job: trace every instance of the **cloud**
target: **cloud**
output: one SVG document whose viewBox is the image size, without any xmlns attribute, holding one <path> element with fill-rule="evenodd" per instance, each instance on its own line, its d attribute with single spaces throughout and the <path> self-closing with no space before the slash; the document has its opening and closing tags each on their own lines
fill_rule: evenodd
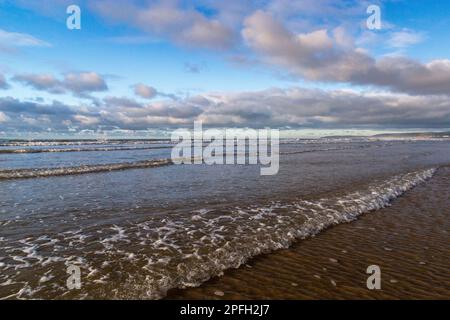
<svg viewBox="0 0 450 320">
<path fill-rule="evenodd" d="M 377 61 L 372 65 L 366 74 L 354 74 L 350 82 L 357 84 L 364 84 L 384 86 L 396 91 L 407 92 L 413 94 L 443 94 L 450 95 L 450 60 L 434 60 L 428 63 L 423 64 L 405 57 L 397 57 L 393 56 L 384 58 Z"/>
<path fill-rule="evenodd" d="M 219 20 L 211 17 L 207 17 L 193 8 L 178 6 L 175 1 L 161 2 L 154 4 L 148 3 L 144 6 L 140 6 L 133 2 L 119 3 L 116 1 L 107 0 L 94 2 L 90 4 L 94 11 L 106 18 L 116 22 L 129 24 L 157 37 L 167 37 L 173 41 L 183 45 L 213 49 L 222 49 L 229 48 L 234 42 L 234 35 L 232 30 Z"/>
<path fill-rule="evenodd" d="M 28 34 L 15 32 L 10 32 L 0 28 L 0 50 L 11 51 L 15 47 L 50 47 L 51 45 L 44 41 L 34 37 Z"/>
<path fill-rule="evenodd" d="M 220 94 L 204 96 L 205 100 L 199 103 L 204 106 L 200 117 L 206 124 L 220 126 L 235 125 L 239 126 L 304 127 L 332 128 L 364 126 L 369 127 L 428 127 L 450 126 L 450 99 L 445 96 L 414 96 L 402 94 L 382 93 L 362 93 L 339 90 L 328 91 L 313 89 L 292 88 L 287 90 L 273 89 L 254 92 L 246 92 L 231 94 Z"/>
<path fill-rule="evenodd" d="M 31 87 L 37 90 L 47 91 L 51 93 L 60 94 L 66 92 L 61 82 L 51 74 L 21 74 L 13 77 L 12 80 L 23 84 Z"/>
<path fill-rule="evenodd" d="M 176 125 L 189 125 L 198 116 L 203 112 L 200 106 L 196 106 L 185 102 L 174 102 L 170 100 L 158 101 L 147 103 L 140 103 L 131 99 L 112 97 L 104 98 L 105 108 L 101 108 L 100 114 L 104 124 L 108 124 L 118 128 L 136 130 L 145 129 L 151 127 L 169 126 Z"/>
<path fill-rule="evenodd" d="M 100 121 L 100 119 L 96 117 L 92 116 L 78 115 L 74 115 L 73 117 L 73 121 L 74 120 L 85 126 L 90 126 L 98 124 Z"/>
<path fill-rule="evenodd" d="M 0 113 L 0 123 L 1 123 L 5 122 L 9 120 L 9 118 L 8 115 L 7 117 L 5 113 L 1 112 Z"/>
<path fill-rule="evenodd" d="M 0 74 L 0 89 L 8 89 L 10 87 L 5 78 L 3 74 Z"/>
<path fill-rule="evenodd" d="M 162 97 L 167 98 L 174 100 L 178 100 L 178 99 L 177 95 L 170 93 L 165 93 L 158 90 L 151 86 L 150 86 L 140 83 L 133 85 L 135 95 L 145 99 L 152 99 L 158 96 L 158 97 Z"/>
<path fill-rule="evenodd" d="M 296 79 L 368 86 L 367 91 L 305 89 L 301 88 L 273 89 L 245 92 L 216 92 L 184 97 L 162 92 L 141 82 L 133 86 L 135 98 L 110 96 L 93 101 L 73 99 L 78 105 L 68 105 L 56 101 L 49 103 L 37 97 L 25 101 L 8 97 L 0 97 L 1 125 L 12 129 L 23 130 L 51 128 L 55 130 L 95 130 L 107 128 L 118 128 L 126 130 L 144 130 L 151 128 L 189 126 L 196 120 L 203 120 L 207 126 L 274 127 L 312 127 L 323 128 L 364 127 L 407 128 L 424 127 L 450 127 L 450 60 L 444 59 L 424 63 L 402 56 L 390 56 L 374 57 L 355 43 L 353 36 L 361 35 L 361 23 L 365 20 L 368 1 L 301 0 L 297 1 L 276 0 L 259 3 L 242 1 L 213 2 L 200 0 L 195 2 L 134 0 L 123 3 L 109 0 L 81 2 L 82 6 L 113 22 L 126 25 L 125 36 L 111 37 L 110 41 L 127 44 L 139 44 L 166 39 L 183 46 L 213 49 L 232 49 L 223 56 L 238 65 L 259 68 L 263 63 Z M 94 92 L 106 92 L 109 86 L 104 78 L 108 76 L 92 72 L 71 72 L 60 75 L 30 73 L 17 75 L 10 79 L 37 90 L 58 94 L 68 93 L 83 98 Z M 382 43 L 399 51 L 423 40 L 423 34 L 409 29 L 398 29 L 394 26 L 379 33 L 365 33 L 386 36 Z M 17 46 L 49 46 L 46 42 L 25 34 L 3 31 L 3 38 L 17 39 Z M 22 5 L 39 10 L 53 12 L 52 1 L 21 1 Z M 183 65 L 186 72 L 199 73 L 204 65 L 188 62 Z M 7 88 L 8 82 L 0 74 L 0 87 Z M 239 30 L 246 47 L 237 45 Z M 57 0 L 59 8 L 69 0 Z M 381 89 L 391 89 L 392 93 L 373 91 Z M 0 28 L 0 50 L 3 42 Z M 133 29 L 138 32 L 137 36 L 130 33 Z"/>
<path fill-rule="evenodd" d="M 54 100 L 51 104 L 40 103 L 36 102 L 22 101 L 18 99 L 10 97 L 2 97 L 0 100 L 0 110 L 9 114 L 9 115 L 16 114 L 42 115 L 46 115 L 63 116 L 70 115 L 76 113 L 72 108 L 64 104 Z"/>
<path fill-rule="evenodd" d="M 388 45 L 394 48 L 403 48 L 419 43 L 423 41 L 424 37 L 422 33 L 418 33 L 411 30 L 405 29 L 396 32 L 392 32 L 388 41 L 387 40 Z"/>
<path fill-rule="evenodd" d="M 77 73 L 69 73 L 65 74 L 63 79 L 61 80 L 50 74 L 22 74 L 14 76 L 13 80 L 38 90 L 45 91 L 55 94 L 62 94 L 68 91 L 72 92 L 74 95 L 83 96 L 90 93 L 109 90 L 105 81 L 99 74 L 93 72 L 81 72 Z"/>
<path fill-rule="evenodd" d="M 314 80 L 348 81 L 356 71 L 360 73 L 367 72 L 368 66 L 372 61 L 363 51 L 347 48 L 348 44 L 342 41 L 343 37 L 341 29 L 336 29 L 334 39 L 328 35 L 327 30 L 323 29 L 303 34 L 293 34 L 269 14 L 262 11 L 258 11 L 245 20 L 242 34 L 244 39 L 251 48 L 263 56 L 266 62 L 289 69 L 292 74 Z"/>
<path fill-rule="evenodd" d="M 165 100 L 142 103 L 130 98 L 110 97 L 104 99 L 97 105 L 68 105 L 55 101 L 51 103 L 21 101 L 10 97 L 0 98 L 0 111 L 3 115 L 3 127 L 15 131 L 45 130 L 49 127 L 53 130 L 109 130 L 113 129 L 136 130 L 188 127 L 196 120 L 202 120 L 207 127 L 230 127 L 315 128 L 450 128 L 450 97 L 443 95 L 413 95 L 382 92 L 357 92 L 349 90 L 325 90 L 294 87 L 287 89 L 272 88 L 267 90 L 229 93 L 225 92 L 202 94 L 181 99 L 177 101 Z"/>
<path fill-rule="evenodd" d="M 141 83 L 134 85 L 134 93 L 139 96 L 143 98 L 150 99 L 154 98 L 158 93 L 158 91 L 154 88 L 150 86 L 145 85 Z"/>
<path fill-rule="evenodd" d="M 142 105 L 138 102 L 132 99 L 124 97 L 104 97 L 103 101 L 108 108 L 113 107 L 120 107 L 129 109 L 131 108 L 135 108 L 137 109 L 142 108 Z"/>
<path fill-rule="evenodd" d="M 0 100 L 0 111 L 4 116 L 2 126 L 6 131 L 19 131 L 23 132 L 38 131 L 44 131 L 50 128 L 58 130 L 67 130 L 67 126 L 63 125 L 61 121 L 71 117 L 78 113 L 73 108 L 57 101 L 48 104 L 35 102 L 23 101 L 10 97 L 2 97 Z"/>
<path fill-rule="evenodd" d="M 185 62 L 184 65 L 184 71 L 188 73 L 198 74 L 199 73 L 206 68 L 206 64 L 204 63 L 198 64 L 200 63 Z"/>
<path fill-rule="evenodd" d="M 434 60 L 426 64 L 421 63 L 405 57 L 385 57 L 377 60 L 369 55 L 365 50 L 354 47 L 353 43 L 342 28 L 334 28 L 331 33 L 325 28 L 308 33 L 293 34 L 269 14 L 260 10 L 245 19 L 242 35 L 248 46 L 261 56 L 264 62 L 288 71 L 291 75 L 315 81 L 340 82 L 345 82 L 357 85 L 371 85 L 382 86 L 395 91 L 400 91 L 415 94 L 450 94 L 450 60 Z"/>
<path fill-rule="evenodd" d="M 69 73 L 65 75 L 63 83 L 65 88 L 75 93 L 80 94 L 95 92 L 104 91 L 108 90 L 107 84 L 103 78 L 98 74 L 94 72 L 83 72 L 79 73 Z"/>
</svg>

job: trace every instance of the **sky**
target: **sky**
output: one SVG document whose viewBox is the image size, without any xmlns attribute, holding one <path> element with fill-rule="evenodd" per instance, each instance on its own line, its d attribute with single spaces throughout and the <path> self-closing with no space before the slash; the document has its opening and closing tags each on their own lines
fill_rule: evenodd
<svg viewBox="0 0 450 320">
<path fill-rule="evenodd" d="M 206 127 L 222 127 L 277 128 L 293 134 L 372 133 L 389 131 L 450 130 L 450 1 L 399 0 L 381 1 L 287 0 L 223 1 L 201 0 L 184 1 L 44 0 L 0 0 L 0 137 L 58 137 L 129 136 L 140 137 L 167 135 L 171 130 L 193 126 L 194 121 L 202 121 Z M 66 21 L 72 15 L 66 12 L 69 5 L 77 5 L 80 9 L 81 29 L 68 29 Z M 367 21 L 374 13 L 366 11 L 371 4 L 380 7 L 380 28 L 369 28 Z"/>
</svg>

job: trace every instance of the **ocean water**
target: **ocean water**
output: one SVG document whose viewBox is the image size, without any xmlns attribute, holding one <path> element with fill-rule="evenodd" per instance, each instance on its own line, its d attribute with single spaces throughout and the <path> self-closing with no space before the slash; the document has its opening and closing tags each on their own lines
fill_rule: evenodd
<svg viewBox="0 0 450 320">
<path fill-rule="evenodd" d="M 167 141 L 124 140 L 106 141 L 0 141 L 0 298 L 89 299 L 157 299 L 165 297 L 169 290 L 200 286 L 213 277 L 220 276 L 227 270 L 240 267 L 253 258 L 264 254 L 270 260 L 271 252 L 288 248 L 315 235 L 319 240 L 324 230 L 332 226 L 353 221 L 363 214 L 383 209 L 418 186 L 426 185 L 438 171 L 450 164 L 450 141 L 443 139 L 420 141 L 408 140 L 396 141 L 355 138 L 354 139 L 282 140 L 280 147 L 280 170 L 276 176 L 261 176 L 258 165 L 173 165 L 169 159 L 172 145 Z M 67 268 L 72 264 L 81 268 L 81 290 L 67 290 Z"/>
</svg>

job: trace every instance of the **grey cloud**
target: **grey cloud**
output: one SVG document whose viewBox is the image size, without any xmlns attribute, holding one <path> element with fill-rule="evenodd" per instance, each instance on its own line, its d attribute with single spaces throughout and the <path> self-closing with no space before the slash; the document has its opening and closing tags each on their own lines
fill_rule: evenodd
<svg viewBox="0 0 450 320">
<path fill-rule="evenodd" d="M 7 82 L 3 74 L 0 73 L 0 89 L 8 89 L 10 86 Z"/>
<path fill-rule="evenodd" d="M 104 103 L 107 107 L 111 106 L 115 107 L 132 108 L 142 108 L 142 105 L 136 101 L 132 99 L 124 97 L 107 97 L 103 99 Z"/>
<path fill-rule="evenodd" d="M 194 121 L 192 120 L 203 112 L 202 108 L 198 106 L 188 104 L 180 101 L 181 102 L 168 101 L 170 100 L 153 102 L 145 104 L 139 104 L 128 99 L 120 98 L 110 98 L 104 101 L 109 106 L 107 114 L 116 120 L 118 115 L 130 123 L 143 123 L 152 124 L 153 119 L 154 120 L 159 123 L 167 122 L 167 124 L 173 123 Z M 111 104 L 112 99 L 115 103 Z"/>
<path fill-rule="evenodd" d="M 360 93 L 348 91 L 329 91 L 294 88 L 286 90 L 277 89 L 212 97 L 215 102 L 204 110 L 200 116 L 206 123 L 211 122 L 216 125 L 228 125 L 232 122 L 236 125 L 257 126 L 325 127 L 351 127 L 358 126 L 381 127 L 450 127 L 450 99 L 445 96 L 413 96 L 401 94 L 382 94 Z"/>
<path fill-rule="evenodd" d="M 161 97 L 168 98 L 174 100 L 178 100 L 178 99 L 177 95 L 169 93 L 166 93 L 159 91 L 153 87 L 140 83 L 133 85 L 135 95 L 145 99 L 152 99 L 158 96 Z"/>
<path fill-rule="evenodd" d="M 24 101 L 10 97 L 4 97 L 0 99 L 0 113 L 3 119 L 2 126 L 3 130 L 27 132 L 36 131 L 44 131 L 50 128 L 57 130 L 67 130 L 67 126 L 63 124 L 64 120 L 69 119 L 78 113 L 68 106 L 56 101 L 49 104 Z"/>
<path fill-rule="evenodd" d="M 68 106 L 57 101 L 53 101 L 51 104 L 47 104 L 32 102 L 23 101 L 10 97 L 5 97 L 0 99 L 0 110 L 5 112 L 9 114 L 20 114 L 20 113 L 36 115 L 50 115 L 63 116 L 75 114 L 74 110 Z"/>
<path fill-rule="evenodd" d="M 120 3 L 116 1 L 107 0 L 105 1 L 97 1 L 90 4 L 93 10 L 108 19 L 121 23 L 127 23 L 153 35 L 167 37 L 174 41 L 184 45 L 215 49 L 222 49 L 230 47 L 235 39 L 232 30 L 223 23 L 217 19 L 206 17 L 192 7 L 181 7 L 175 2 L 146 3 L 143 7 L 134 2 Z"/>
<path fill-rule="evenodd" d="M 9 117 L 4 113 L 0 111 L 0 123 L 4 122 L 9 121 Z"/>
<path fill-rule="evenodd" d="M 109 97 L 95 105 L 68 106 L 58 102 L 48 104 L 22 101 L 11 98 L 0 98 L 0 111 L 2 115 L 2 127 L 18 130 L 43 129 L 50 127 L 56 130 L 74 130 L 114 128 L 126 130 L 146 130 L 152 128 L 173 128 L 191 126 L 195 120 L 202 120 L 206 127 L 225 127 L 321 128 L 450 128 L 450 97 L 443 95 L 415 95 L 367 92 L 362 93 L 346 90 L 325 91 L 325 90 L 300 88 L 278 89 L 274 88 L 269 90 L 234 93 L 218 93 L 204 94 L 177 100 L 152 101 L 148 103 L 143 103 L 127 98 Z"/>
<path fill-rule="evenodd" d="M 107 84 L 103 78 L 98 74 L 94 72 L 82 72 L 80 73 L 70 73 L 66 74 L 63 81 L 64 87 L 71 91 L 75 93 L 80 94 L 95 92 L 104 91 L 108 90 Z"/>
<path fill-rule="evenodd" d="M 65 92 L 63 85 L 59 80 L 52 75 L 48 74 L 20 74 L 22 75 L 17 75 L 12 78 L 12 80 L 19 82 L 23 84 L 31 87 L 37 90 L 47 91 L 51 93 L 60 94 Z"/>
<path fill-rule="evenodd" d="M 154 98 L 158 93 L 158 91 L 154 88 L 150 86 L 144 85 L 146 84 L 139 83 L 134 86 L 134 93 L 139 96 L 143 98 L 150 99 Z"/>
<path fill-rule="evenodd" d="M 62 94 L 69 91 L 75 95 L 81 96 L 85 96 L 90 93 L 109 90 L 105 80 L 98 74 L 94 72 L 80 72 L 78 73 L 69 73 L 65 74 L 63 79 L 61 80 L 50 74 L 22 74 L 14 76 L 13 80 L 29 86 L 35 89 L 45 91 L 56 94 Z"/>
<path fill-rule="evenodd" d="M 413 94 L 450 94 L 450 60 L 434 60 L 426 64 L 422 64 L 416 61 L 403 57 L 386 57 L 375 62 L 366 73 L 356 73 L 351 76 L 351 82 L 358 84 L 370 84 L 388 87 L 394 90 L 406 92 Z"/>
<path fill-rule="evenodd" d="M 416 94 L 450 94 L 450 60 L 434 60 L 425 64 L 403 57 L 385 57 L 378 60 L 372 57 L 363 49 L 355 48 L 343 28 L 335 28 L 331 33 L 324 29 L 302 34 L 293 34 L 266 12 L 257 11 L 245 20 L 242 35 L 248 45 L 264 59 L 269 64 L 283 68 L 293 75 L 311 80 L 335 82 L 346 82 L 358 85 L 370 85 L 383 86 L 392 90 Z"/>
</svg>

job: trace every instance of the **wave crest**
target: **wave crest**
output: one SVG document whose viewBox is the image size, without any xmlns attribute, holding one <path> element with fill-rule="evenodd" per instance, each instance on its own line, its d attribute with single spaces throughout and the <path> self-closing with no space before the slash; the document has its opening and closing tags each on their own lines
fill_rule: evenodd
<svg viewBox="0 0 450 320">
<path fill-rule="evenodd" d="M 72 167 L 50 168 L 23 169 L 5 170 L 0 171 L 0 180 L 34 178 L 42 177 L 61 176 L 69 175 L 115 171 L 129 169 L 149 168 L 170 165 L 174 163 L 170 159 L 160 159 L 156 160 L 147 160 L 134 162 L 130 162 L 111 164 L 85 165 Z"/>
</svg>

